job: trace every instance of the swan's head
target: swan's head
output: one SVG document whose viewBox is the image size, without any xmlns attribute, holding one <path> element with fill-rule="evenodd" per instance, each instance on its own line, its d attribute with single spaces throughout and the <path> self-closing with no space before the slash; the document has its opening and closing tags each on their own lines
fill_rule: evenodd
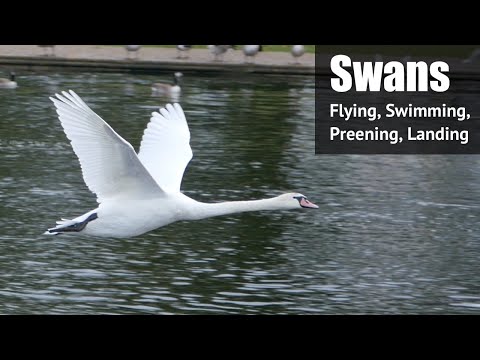
<svg viewBox="0 0 480 360">
<path fill-rule="evenodd" d="M 290 209 L 301 208 L 307 208 L 316 209 L 320 207 L 309 201 L 305 195 L 298 193 L 287 193 L 277 197 L 278 201 L 282 202 L 282 203 L 285 207 L 286 208 Z"/>
</svg>

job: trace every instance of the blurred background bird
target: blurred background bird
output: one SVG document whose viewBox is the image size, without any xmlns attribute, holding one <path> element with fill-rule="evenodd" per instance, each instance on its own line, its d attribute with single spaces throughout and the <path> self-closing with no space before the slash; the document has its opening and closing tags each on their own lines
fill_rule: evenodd
<svg viewBox="0 0 480 360">
<path fill-rule="evenodd" d="M 138 59 L 138 52 L 141 47 L 141 45 L 126 45 L 125 48 L 127 52 L 127 59 L 132 59 L 130 55 L 132 53 L 134 53 L 134 55 L 133 59 Z"/>
<path fill-rule="evenodd" d="M 295 60 L 295 64 L 299 64 L 299 58 L 305 53 L 305 49 L 304 45 L 293 45 L 291 49 L 291 53 Z"/>
<path fill-rule="evenodd" d="M 210 51 L 214 56 L 214 61 L 223 61 L 224 59 L 224 55 L 230 48 L 235 49 L 235 45 L 208 45 L 208 48 Z"/>
<path fill-rule="evenodd" d="M 177 58 L 180 59 L 185 59 L 189 58 L 189 52 L 192 47 L 192 45 L 178 45 L 176 46 L 177 50 Z M 185 54 L 185 56 L 182 55 Z"/>
<path fill-rule="evenodd" d="M 261 51 L 263 50 L 262 45 L 244 45 L 243 50 L 243 51 L 245 58 L 245 62 L 247 63 L 249 62 L 249 58 L 251 59 L 251 63 L 254 63 L 255 56 Z"/>
</svg>

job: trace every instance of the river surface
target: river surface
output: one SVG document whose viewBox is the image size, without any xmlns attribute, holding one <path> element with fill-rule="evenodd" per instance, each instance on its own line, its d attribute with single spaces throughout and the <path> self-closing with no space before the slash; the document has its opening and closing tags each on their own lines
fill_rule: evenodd
<svg viewBox="0 0 480 360">
<path fill-rule="evenodd" d="M 242 76 L 185 74 L 179 100 L 185 111 L 192 135 L 193 158 L 185 173 L 182 189 L 190 197 L 207 202 L 253 199 L 275 196 L 288 191 L 300 191 L 321 207 L 317 210 L 246 213 L 192 222 L 176 223 L 135 238 L 120 239 L 41 235 L 59 219 L 77 216 L 96 207 L 95 197 L 84 184 L 79 165 L 48 97 L 62 90 L 72 89 L 137 150 L 150 113 L 172 100 L 151 94 L 150 83 L 170 79 L 170 75 L 63 72 L 17 72 L 18 89 L 0 91 L 0 314 L 475 314 L 480 312 L 480 206 L 480 155 L 314 155 L 315 86 L 313 77 L 250 75 Z"/>
</svg>

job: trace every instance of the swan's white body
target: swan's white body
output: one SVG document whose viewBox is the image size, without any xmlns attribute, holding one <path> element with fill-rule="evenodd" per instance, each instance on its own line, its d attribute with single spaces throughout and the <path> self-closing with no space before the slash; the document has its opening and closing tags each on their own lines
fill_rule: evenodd
<svg viewBox="0 0 480 360">
<path fill-rule="evenodd" d="M 182 108 L 177 104 L 169 104 L 158 112 L 154 112 L 143 136 L 138 156 L 130 144 L 121 137 L 83 102 L 72 90 L 50 99 L 54 102 L 62 125 L 80 162 L 84 179 L 90 190 L 97 195 L 99 207 L 71 220 L 61 219 L 55 228 L 51 228 L 45 233 L 52 235 L 68 232 L 81 232 L 88 235 L 112 237 L 128 237 L 137 236 L 176 221 L 187 220 L 198 220 L 209 217 L 247 211 L 268 210 L 279 210 L 299 208 L 318 208 L 301 194 L 295 193 L 284 194 L 271 199 L 228 202 L 208 204 L 196 201 L 181 193 L 180 187 L 184 171 L 193 154 L 189 144 L 190 133 Z"/>
</svg>

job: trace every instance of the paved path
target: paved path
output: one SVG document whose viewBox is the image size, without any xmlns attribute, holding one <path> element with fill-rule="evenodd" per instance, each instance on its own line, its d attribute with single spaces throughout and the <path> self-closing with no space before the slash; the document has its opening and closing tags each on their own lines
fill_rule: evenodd
<svg viewBox="0 0 480 360">
<path fill-rule="evenodd" d="M 0 67 L 6 71 L 10 68 L 18 67 L 34 70 L 39 69 L 66 68 L 83 70 L 90 69 L 97 71 L 126 72 L 133 71 L 156 72 L 187 71 L 249 73 L 268 73 L 286 75 L 331 75 L 330 61 L 333 54 L 322 54 L 317 57 L 317 65 L 315 69 L 315 54 L 305 53 L 299 60 L 299 64 L 294 64 L 294 60 L 289 52 L 260 52 L 255 59 L 255 64 L 246 64 L 242 50 L 230 50 L 225 54 L 223 62 L 213 61 L 213 55 L 206 49 L 191 49 L 189 59 L 177 59 L 177 52 L 176 48 L 142 47 L 138 52 L 138 58 L 131 60 L 127 60 L 127 53 L 124 46 L 84 45 L 56 45 L 55 50 L 56 57 L 44 56 L 45 50 L 37 45 L 0 45 Z M 480 80 L 480 61 L 466 63 L 459 59 L 453 58 L 447 59 L 441 58 L 450 65 L 449 76 L 454 79 L 473 80 Z M 357 55 L 355 61 L 376 61 L 375 57 L 371 55 Z M 436 61 L 436 58 L 412 58 L 408 61 Z M 402 59 L 390 56 L 383 56 L 383 62 Z"/>
<path fill-rule="evenodd" d="M 141 70 L 197 70 L 220 71 L 234 71 L 293 74 L 315 74 L 315 54 L 305 53 L 299 60 L 299 64 L 294 64 L 294 60 L 290 53 L 282 52 L 260 52 L 255 59 L 255 64 L 246 64 L 242 50 L 230 50 L 225 54 L 223 62 L 213 61 L 213 55 L 206 49 L 191 49 L 189 59 L 177 59 L 177 50 L 173 48 L 143 47 L 137 52 L 138 58 L 128 61 L 126 49 L 122 46 L 84 45 L 55 45 L 55 56 L 44 56 L 45 49 L 35 45 L 0 45 L 0 66 L 26 66 L 33 67 L 37 66 L 46 67 L 60 66 L 65 67 L 96 67 L 100 70 L 122 70 L 126 71 L 134 69 Z"/>
</svg>

